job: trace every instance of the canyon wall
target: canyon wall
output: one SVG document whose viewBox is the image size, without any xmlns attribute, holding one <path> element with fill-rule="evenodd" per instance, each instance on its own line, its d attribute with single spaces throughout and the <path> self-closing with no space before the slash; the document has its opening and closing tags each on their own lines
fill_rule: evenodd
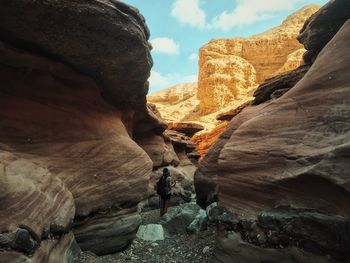
<svg viewBox="0 0 350 263">
<path fill-rule="evenodd" d="M 16 0 L 0 2 L 0 201 L 0 262 L 71 262 L 80 249 L 92 251 L 100 255 L 117 251 L 127 246 L 134 237 L 141 220 L 137 210 L 137 204 L 153 193 L 151 178 L 157 175 L 157 169 L 170 165 L 181 176 L 191 177 L 194 167 L 184 151 L 189 142 L 182 140 L 182 148 L 172 145 L 172 136 L 163 134 L 166 126 L 151 106 L 146 106 L 147 82 L 152 64 L 148 40 L 149 32 L 142 16 L 137 9 L 117 1 L 33 1 Z"/>
<path fill-rule="evenodd" d="M 173 128 L 174 124 L 188 124 L 195 123 L 203 126 L 204 130 L 195 135 L 193 139 L 197 144 L 197 150 L 203 157 L 217 138 L 228 124 L 226 119 L 217 119 L 218 115 L 230 111 L 237 111 L 245 104 L 254 99 L 253 95 L 257 86 L 266 80 L 295 69 L 303 64 L 303 57 L 305 50 L 302 44 L 298 42 L 297 37 L 305 22 L 320 6 L 310 5 L 302 8 L 285 19 L 282 24 L 263 33 L 245 38 L 214 39 L 199 49 L 199 72 L 198 83 L 190 84 L 180 84 L 147 96 L 147 100 L 157 107 L 165 121 L 169 123 L 169 128 Z"/>
<path fill-rule="evenodd" d="M 195 175 L 195 184 L 199 204 L 205 207 L 217 200 L 225 211 L 222 220 L 224 232 L 219 233 L 215 262 L 255 262 L 259 259 L 271 262 L 348 262 L 350 257 L 349 222 L 350 212 L 348 204 L 350 200 L 349 176 L 347 172 L 350 168 L 347 160 L 349 156 L 350 120 L 349 104 L 350 92 L 350 77 L 347 71 L 350 61 L 348 54 L 350 45 L 349 2 L 342 0 L 331 1 L 311 17 L 306 23 L 299 38 L 308 50 L 306 54 L 306 66 L 267 81 L 256 93 L 259 98 L 232 119 L 227 128 L 206 155 Z M 334 35 L 323 33 L 328 28 Z M 272 96 L 277 90 L 282 94 Z M 311 53 L 314 59 L 309 59 Z"/>
<path fill-rule="evenodd" d="M 310 5 L 299 10 L 291 15 L 279 26 L 263 33 L 246 38 L 218 39 L 213 39 L 199 50 L 199 66 L 198 89 L 198 97 L 202 114 L 208 114 L 219 110 L 235 102 L 244 103 L 252 94 L 252 90 L 259 84 L 265 80 L 285 71 L 293 69 L 297 67 L 302 63 L 303 45 L 297 41 L 297 37 L 306 19 L 307 19 L 320 8 L 318 6 Z"/>
<path fill-rule="evenodd" d="M 183 83 L 151 94 L 147 96 L 147 101 L 155 105 L 159 111 L 163 119 L 168 123 L 186 121 L 190 115 L 194 113 L 198 110 L 198 106 L 199 102 L 197 96 L 197 83 Z"/>
</svg>

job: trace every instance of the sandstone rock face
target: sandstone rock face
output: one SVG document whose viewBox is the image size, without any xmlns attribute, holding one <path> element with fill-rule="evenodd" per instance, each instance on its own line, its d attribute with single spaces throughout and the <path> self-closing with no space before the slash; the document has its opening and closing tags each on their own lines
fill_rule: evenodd
<svg viewBox="0 0 350 263">
<path fill-rule="evenodd" d="M 203 158 L 205 156 L 211 146 L 217 141 L 219 137 L 227 126 L 228 122 L 225 121 L 212 130 L 208 132 L 203 133 L 194 135 L 192 139 L 196 144 L 196 149 L 200 154 Z"/>
<path fill-rule="evenodd" d="M 168 128 L 168 129 L 177 131 L 181 133 L 183 133 L 190 137 L 191 137 L 196 133 L 201 131 L 205 129 L 204 128 L 202 125 L 196 123 L 186 122 L 181 122 L 177 123 L 169 123 Z"/>
<path fill-rule="evenodd" d="M 149 45 L 147 41 L 149 34 L 143 18 L 136 9 L 116 1 L 24 1 L 0 2 L 0 124 L 0 262 L 71 262 L 80 248 L 76 245 L 75 235 L 82 249 L 93 250 L 99 254 L 111 253 L 125 246 L 135 237 L 140 221 L 139 215 L 135 214 L 138 203 L 149 196 L 148 185 L 154 166 L 180 162 L 170 142 L 166 142 L 162 134 L 166 126 L 146 103 L 147 81 L 151 64 Z M 136 142 L 142 133 L 158 144 L 154 153 Z M 169 147 L 169 155 L 165 150 Z"/>
<path fill-rule="evenodd" d="M 92 219 L 88 223 L 74 229 L 74 234 L 77 241 L 82 250 L 90 251 L 98 255 L 110 254 L 111 252 L 121 250 L 128 244 L 129 244 L 136 235 L 137 230 L 141 223 L 141 216 L 137 213 L 130 213 L 132 214 L 123 215 Z"/>
<path fill-rule="evenodd" d="M 30 65 L 18 64 L 17 60 L 24 59 L 19 52 L 13 59 L 17 64 L 1 66 L 0 77 L 5 84 L 1 88 L 1 109 L 0 140 L 4 146 L 1 151 L 7 150 L 20 159 L 8 167 L 7 175 L 11 180 L 6 183 L 12 187 L 6 187 L 4 193 L 6 209 L 10 209 L 14 205 L 27 207 L 28 211 L 24 210 L 13 211 L 18 220 L 11 221 L 11 225 L 4 224 L 2 231 L 8 231 L 19 225 L 25 224 L 41 238 L 51 234 L 69 231 L 73 217 L 79 218 L 90 217 L 103 211 L 118 210 L 134 206 L 147 196 L 147 185 L 153 165 L 149 157 L 130 137 L 122 120 L 128 115 L 104 102 L 100 96 L 98 87 L 92 79 L 80 76 L 62 65 L 33 55 L 25 54 L 24 58 L 34 62 Z M 23 182 L 22 194 L 17 197 L 11 193 Z M 23 73 L 20 67 L 31 68 L 33 73 Z M 26 195 L 32 196 L 34 201 L 28 207 Z M 67 74 L 57 75 L 65 70 Z M 0 221 L 7 222 L 7 216 Z M 10 50 L 3 54 L 9 55 Z M 125 152 L 119 150 L 124 148 Z"/>
<path fill-rule="evenodd" d="M 296 68 L 302 63 L 303 47 L 296 38 L 306 19 L 318 10 L 318 6 L 311 5 L 303 8 L 290 16 L 279 26 L 261 34 L 252 36 L 248 38 L 218 39 L 211 40 L 208 44 L 202 47 L 199 52 L 199 68 L 198 97 L 202 114 L 206 114 L 214 112 L 234 102 L 241 101 L 240 104 L 246 101 L 257 84 L 282 72 Z"/>
<path fill-rule="evenodd" d="M 349 22 L 343 28 L 337 35 L 324 49 L 306 75 L 290 91 L 280 98 L 266 105 L 251 118 L 249 122 L 237 123 L 241 118 L 232 120 L 231 127 L 236 123 L 237 127 L 221 151 L 218 163 L 221 177 L 226 179 L 218 180 L 223 204 L 233 210 L 246 215 L 252 214 L 262 208 L 284 203 L 316 208 L 329 212 L 350 216 L 350 211 L 346 205 L 350 196 L 349 179 L 345 172 L 349 167 L 345 160 L 348 150 L 349 126 L 349 110 L 348 105 L 350 79 L 346 72 L 350 62 L 347 55 L 349 42 Z M 307 182 L 313 183 L 313 191 L 304 192 Z M 269 193 L 259 194 L 266 187 L 274 190 Z M 327 93 L 327 103 L 319 107 L 320 103 L 324 98 Z M 285 189 L 286 185 L 290 188 L 293 184 L 293 191 Z M 249 184 L 255 185 L 254 189 L 250 189 Z M 242 202 L 231 202 L 241 198 Z M 260 196 L 259 200 L 254 200 L 255 196 Z M 243 111 L 240 115 L 248 114 Z M 241 160 L 237 164 L 234 160 Z M 236 190 L 232 196 L 232 189 Z"/>
<path fill-rule="evenodd" d="M 345 0 L 333 0 L 328 2 L 324 7 L 309 18 L 303 27 L 300 34 L 298 38 L 301 43 L 303 43 L 308 52 L 305 53 L 304 60 L 308 63 L 312 63 L 323 48 L 333 37 L 336 33 L 341 27 L 349 18 L 350 2 Z"/>
<path fill-rule="evenodd" d="M 235 111 L 244 107 L 253 98 L 253 94 L 257 86 L 265 80 L 280 74 L 297 68 L 303 64 L 303 55 L 305 51 L 302 44 L 297 41 L 298 34 L 304 23 L 320 7 L 313 5 L 303 8 L 290 16 L 279 26 L 261 34 L 252 36 L 248 38 L 215 39 L 200 49 L 199 54 L 199 72 L 198 89 L 196 84 L 181 84 L 153 94 L 147 97 L 148 101 L 155 105 L 171 129 L 175 125 L 183 125 L 191 123 L 203 126 L 204 130 L 191 135 L 197 144 L 197 149 L 202 158 L 216 140 L 227 124 L 221 122 L 220 116 L 230 117 L 230 112 L 235 115 Z M 281 96 L 283 88 L 279 84 L 279 88 L 275 87 L 276 93 L 271 96 L 275 97 Z M 282 82 L 287 82 L 285 77 Z M 268 99 L 272 94 L 267 94 Z"/>
<path fill-rule="evenodd" d="M 167 122 L 177 122 L 186 121 L 188 116 L 197 111 L 197 109 L 199 102 L 196 95 L 197 93 L 197 83 L 183 83 L 158 92 L 151 94 L 147 96 L 147 101 L 151 103 L 156 105 L 157 109 L 161 112 L 161 117 Z"/>
<path fill-rule="evenodd" d="M 255 254 L 259 255 L 259 259 L 267 259 L 272 262 L 280 262 L 280 251 L 275 249 L 265 249 L 264 247 L 276 248 L 270 240 L 268 234 L 278 233 L 276 242 L 283 247 L 288 246 L 283 252 L 283 260 L 292 262 L 333 262 L 337 260 L 345 262 L 349 261 L 350 243 L 348 237 L 350 189 L 350 180 L 347 172 L 350 168 L 348 160 L 349 155 L 350 121 L 349 101 L 350 95 L 350 77 L 347 70 L 350 65 L 349 52 L 350 21 L 347 21 L 339 31 L 320 53 L 304 77 L 287 92 L 279 98 L 253 106 L 246 107 L 243 111 L 233 118 L 228 127 L 203 160 L 195 176 L 195 183 L 199 204 L 205 206 L 218 200 L 220 204 L 241 219 L 240 230 L 233 228 L 241 236 L 229 238 L 221 235 L 216 253 L 217 262 L 256 262 Z M 248 230 L 244 224 L 255 219 L 258 213 L 271 218 L 272 226 L 260 218 L 254 226 L 250 225 L 252 235 L 245 235 Z M 331 5 L 327 5 L 318 13 L 322 17 Z M 331 1 L 335 4 L 343 3 L 343 8 L 347 8 L 345 1 Z M 336 241 L 326 243 L 335 236 Z M 296 247 L 301 248 L 304 252 L 296 251 Z M 295 239 L 301 238 L 297 243 L 291 242 Z M 304 251 L 320 255 L 305 254 Z M 274 206 L 277 210 L 270 211 Z M 311 32 L 316 29 L 310 28 Z"/>
<path fill-rule="evenodd" d="M 103 88 L 103 93 L 107 99 L 121 103 L 127 102 L 143 107 L 147 90 L 145 83 L 148 79 L 152 62 L 150 55 L 148 42 L 149 32 L 143 18 L 136 9 L 121 2 L 107 0 L 86 2 L 82 0 L 72 2 L 63 0 L 58 3 L 47 0 L 38 2 L 34 1 L 17 0 L 1 3 L 0 7 L 0 35 L 14 45 L 37 51 L 55 58 L 96 79 Z M 94 61 L 91 63 L 92 55 Z"/>
<path fill-rule="evenodd" d="M 282 95 L 290 89 L 305 75 L 308 70 L 310 66 L 309 65 L 305 65 L 296 69 L 282 74 L 267 80 L 258 87 L 254 93 L 254 99 L 252 103 L 253 105 L 257 105 L 264 102 L 280 96 Z"/>
<path fill-rule="evenodd" d="M 164 131 L 165 128 L 161 119 L 159 119 L 160 114 L 158 113 L 156 109 L 151 106 L 152 110 L 154 113 L 153 117 L 158 119 L 159 121 L 155 123 L 146 125 L 146 127 L 153 127 L 153 129 L 149 129 L 141 128 L 137 125 L 134 139 L 142 149 L 146 152 L 153 162 L 153 171 L 150 178 L 148 186 L 148 192 L 151 197 L 155 194 L 154 187 L 159 178 L 161 177 L 163 168 L 167 167 L 170 171 L 172 178 L 177 181 L 177 186 L 172 190 L 175 197 L 184 196 L 189 191 L 193 191 L 193 178 L 197 163 L 198 163 L 199 154 L 195 151 L 195 144 L 183 133 L 173 130 L 168 130 Z M 195 128 L 199 128 L 196 126 L 186 125 L 181 127 L 186 129 L 182 131 L 191 131 Z M 142 125 L 144 128 L 145 124 Z"/>
</svg>

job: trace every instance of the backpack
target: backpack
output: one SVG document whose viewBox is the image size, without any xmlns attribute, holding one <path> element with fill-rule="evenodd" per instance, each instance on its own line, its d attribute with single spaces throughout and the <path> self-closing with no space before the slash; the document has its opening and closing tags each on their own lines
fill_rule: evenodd
<svg viewBox="0 0 350 263">
<path fill-rule="evenodd" d="M 168 188 L 166 184 L 167 184 L 167 177 L 166 177 L 163 175 L 162 175 L 156 184 L 156 190 L 158 195 L 163 195 L 168 193 L 167 188 Z"/>
</svg>

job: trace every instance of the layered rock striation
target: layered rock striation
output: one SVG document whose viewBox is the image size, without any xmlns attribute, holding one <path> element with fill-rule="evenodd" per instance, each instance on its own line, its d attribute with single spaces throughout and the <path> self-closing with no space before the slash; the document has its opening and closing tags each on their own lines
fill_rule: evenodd
<svg viewBox="0 0 350 263">
<path fill-rule="evenodd" d="M 315 262 L 349 261 L 349 222 L 350 212 L 348 204 L 350 200 L 349 176 L 346 171 L 350 168 L 347 159 L 349 154 L 350 122 L 349 102 L 350 94 L 350 79 L 347 70 L 350 64 L 348 53 L 349 45 L 350 25 L 348 20 L 322 49 L 311 66 L 296 84 L 277 77 L 257 95 L 261 98 L 274 92 L 273 84 L 280 83 L 292 86 L 286 93 L 273 99 L 261 99 L 259 103 L 245 108 L 233 118 L 227 128 L 206 155 L 195 175 L 195 184 L 199 204 L 205 206 L 216 201 L 228 211 L 224 213 L 221 222 L 226 222 L 224 233 L 219 236 L 216 257 L 216 262 L 255 262 L 262 259 L 272 262 Z M 340 18 L 344 21 L 343 12 L 339 12 L 339 18 L 335 14 L 338 9 L 346 10 L 349 18 L 350 11 L 347 1 L 332 1 L 320 10 L 311 20 L 326 22 L 313 23 L 307 22 L 302 35 L 320 31 L 333 20 L 337 27 Z"/>
<path fill-rule="evenodd" d="M 259 83 L 280 73 L 296 68 L 302 64 L 303 46 L 296 39 L 306 19 L 318 10 L 319 6 L 311 5 L 303 8 L 291 15 L 279 26 L 263 33 L 246 38 L 218 39 L 214 39 L 200 49 L 199 54 L 199 64 L 198 97 L 200 101 L 200 109 L 203 114 L 207 114 L 217 111 L 234 102 L 246 101 L 247 97 L 251 97 L 251 92 Z"/>
<path fill-rule="evenodd" d="M 163 134 L 166 126 L 151 106 L 146 105 L 147 82 L 152 64 L 148 39 L 149 33 L 143 18 L 136 9 L 117 1 L 30 1 L 17 0 L 0 2 L 0 138 L 0 262 L 73 262 L 74 255 L 81 249 L 103 254 L 115 252 L 125 247 L 134 238 L 141 219 L 137 211 L 137 204 L 150 195 L 149 184 L 155 170 L 165 166 L 184 167 L 181 174 L 188 176 L 190 185 L 194 169 L 192 162 L 184 157 L 183 148 L 177 152 L 169 138 Z"/>
<path fill-rule="evenodd" d="M 310 5 L 304 7 L 291 15 L 280 25 L 263 33 L 245 38 L 213 39 L 199 50 L 199 71 L 198 84 L 181 84 L 147 96 L 148 101 L 156 105 L 165 121 L 169 123 L 169 127 L 189 125 L 191 123 L 202 125 L 204 130 L 195 134 L 193 139 L 197 144 L 197 150 L 203 157 L 227 125 L 227 118 L 230 114 L 238 111 L 256 97 L 255 102 L 271 99 L 272 88 L 275 92 L 272 97 L 276 98 L 299 80 L 307 70 L 308 66 L 303 65 L 303 55 L 305 51 L 303 44 L 299 43 L 297 39 L 299 32 L 302 28 L 304 23 L 319 7 L 315 5 Z M 263 84 L 265 80 L 274 83 L 274 88 L 259 87 L 259 97 L 254 93 L 259 84 Z M 293 79 L 289 77 L 288 71 L 296 70 Z M 286 74 L 286 77 L 280 77 L 280 74 Z M 264 86 L 273 86 L 269 83 Z"/>
</svg>

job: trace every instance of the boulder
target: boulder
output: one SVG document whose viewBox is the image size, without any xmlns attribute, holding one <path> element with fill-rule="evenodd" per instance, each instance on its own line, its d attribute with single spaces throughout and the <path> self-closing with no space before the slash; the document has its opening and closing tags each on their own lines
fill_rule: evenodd
<svg viewBox="0 0 350 263">
<path fill-rule="evenodd" d="M 188 233 L 194 234 L 207 229 L 208 219 L 207 215 L 205 210 L 201 209 L 198 212 L 198 213 L 194 219 L 186 229 Z"/>
<path fill-rule="evenodd" d="M 220 233 L 217 245 L 215 249 L 213 262 L 218 263 L 228 263 L 232 262 L 239 263 L 251 263 L 262 262 L 281 263 L 279 262 L 288 263 L 335 263 L 340 261 L 333 260 L 326 257 L 319 256 L 309 253 L 297 248 L 293 247 L 283 249 L 267 248 L 262 248 L 248 243 L 241 239 L 240 235 L 234 232 L 230 232 L 229 234 Z"/>
<path fill-rule="evenodd" d="M 164 239 L 164 231 L 162 225 L 158 224 L 149 224 L 145 225 L 140 225 L 140 226 L 137 232 L 137 237 L 144 240 L 149 241 L 165 240 Z"/>
<path fill-rule="evenodd" d="M 162 217 L 159 222 L 165 229 L 167 233 L 172 234 L 170 235 L 177 234 L 183 234 L 187 232 L 187 228 L 193 221 L 196 217 L 200 210 L 199 206 L 195 204 L 184 204 L 179 206 L 170 208 L 166 214 L 162 216 Z"/>
<path fill-rule="evenodd" d="M 318 254 L 329 255 L 338 260 L 345 260 L 350 255 L 350 223 L 346 218 L 339 216 L 323 214 L 311 209 L 297 209 L 289 207 L 279 207 L 260 212 L 258 215 L 258 224 L 267 232 L 271 233 L 267 241 L 275 239 L 282 243 L 287 242 L 285 245 L 293 245 L 302 248 L 306 251 Z M 284 240 L 286 235 L 288 237 L 288 241 Z"/>
<path fill-rule="evenodd" d="M 137 213 L 124 215 L 119 215 L 107 217 L 99 217 L 91 218 L 87 223 L 75 226 L 74 234 L 78 243 L 82 250 L 86 251 L 90 251 L 98 255 L 110 254 L 116 251 L 118 251 L 126 247 L 136 236 L 137 230 L 141 223 L 141 216 Z"/>
<path fill-rule="evenodd" d="M 34 255 L 28 256 L 18 251 L 12 250 L 0 250 L 0 262 L 8 263 L 11 262 L 24 262 L 26 263 L 37 262 L 63 263 L 74 263 L 76 258 L 79 254 L 81 252 L 80 248 L 75 241 L 74 236 L 71 232 L 64 235 L 59 239 L 50 239 L 42 240 Z"/>
</svg>

